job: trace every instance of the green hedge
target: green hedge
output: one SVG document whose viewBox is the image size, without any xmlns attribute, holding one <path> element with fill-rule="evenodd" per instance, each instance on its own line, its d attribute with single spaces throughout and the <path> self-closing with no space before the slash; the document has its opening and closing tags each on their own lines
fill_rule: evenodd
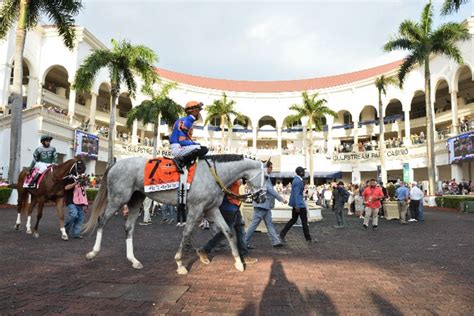
<svg viewBox="0 0 474 316">
<path fill-rule="evenodd" d="M 8 201 L 12 191 L 12 189 L 7 187 L 0 187 L 0 204 L 6 204 Z"/>
<path fill-rule="evenodd" d="M 459 196 L 453 195 L 455 196 L 443 196 L 437 197 L 435 198 L 436 204 L 439 207 L 443 207 L 456 209 L 460 210 L 460 203 L 464 201 L 474 201 L 474 196 L 465 196 L 457 195 Z"/>
<path fill-rule="evenodd" d="M 86 193 L 88 201 L 94 201 L 96 196 L 98 192 L 98 189 L 96 188 L 87 188 L 86 191 Z"/>
</svg>

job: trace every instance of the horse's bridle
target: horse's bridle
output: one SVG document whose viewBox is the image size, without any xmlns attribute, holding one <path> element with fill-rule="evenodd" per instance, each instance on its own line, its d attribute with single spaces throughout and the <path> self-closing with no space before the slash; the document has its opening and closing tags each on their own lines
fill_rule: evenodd
<svg viewBox="0 0 474 316">
<path fill-rule="evenodd" d="M 224 184 L 220 178 L 217 173 L 216 164 L 214 160 L 213 166 L 209 163 L 207 159 L 203 158 L 203 159 L 207 164 L 212 175 L 217 183 L 221 189 L 225 194 L 237 199 L 243 201 L 247 200 L 249 198 L 256 199 L 266 194 L 266 190 L 264 188 L 265 177 L 264 176 L 264 167 L 262 162 L 261 166 L 261 170 L 251 178 L 247 180 L 250 181 L 249 182 L 255 178 L 260 174 L 261 178 L 260 188 L 258 190 L 242 195 L 238 195 L 229 190 Z"/>
<path fill-rule="evenodd" d="M 76 161 L 71 167 L 67 175 L 61 178 L 55 178 L 53 173 L 53 169 L 54 167 L 51 168 L 51 172 L 55 181 L 58 181 L 67 179 L 71 178 L 75 180 L 76 180 L 79 178 L 78 171 L 77 163 L 78 164 L 80 160 L 76 160 Z M 76 175 L 75 177 L 73 173 L 77 174 Z"/>
</svg>

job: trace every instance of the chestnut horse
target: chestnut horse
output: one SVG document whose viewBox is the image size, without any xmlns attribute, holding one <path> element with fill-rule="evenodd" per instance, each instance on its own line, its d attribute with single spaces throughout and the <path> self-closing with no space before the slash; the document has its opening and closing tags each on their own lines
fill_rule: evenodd
<svg viewBox="0 0 474 316">
<path fill-rule="evenodd" d="M 66 181 L 66 179 L 75 177 L 85 172 L 85 163 L 79 158 L 74 158 L 62 163 L 51 167 L 46 170 L 42 180 L 37 188 L 23 188 L 24 181 L 29 172 L 27 169 L 22 170 L 19 176 L 16 188 L 18 192 L 17 219 L 14 229 L 19 230 L 21 222 L 21 212 L 28 206 L 28 216 L 26 226 L 26 234 L 32 234 L 37 238 L 39 237 L 38 226 L 41 219 L 45 202 L 52 200 L 55 201 L 57 213 L 60 221 L 60 229 L 63 241 L 69 239 L 64 227 L 64 214 L 63 209 Z M 35 226 L 33 230 L 31 228 L 31 215 L 36 204 L 38 204 L 37 218 Z M 31 196 L 31 202 L 28 204 L 29 196 Z"/>
</svg>

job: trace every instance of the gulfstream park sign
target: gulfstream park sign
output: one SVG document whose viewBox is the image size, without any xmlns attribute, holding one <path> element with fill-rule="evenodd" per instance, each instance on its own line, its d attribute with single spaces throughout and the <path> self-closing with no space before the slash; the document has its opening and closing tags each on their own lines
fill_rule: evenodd
<svg viewBox="0 0 474 316">
<path fill-rule="evenodd" d="M 356 160 L 377 159 L 380 157 L 379 152 L 375 151 L 369 152 L 350 153 L 340 154 L 335 154 L 332 156 L 328 156 L 327 159 L 331 159 L 334 161 L 352 161 Z M 386 150 L 386 157 L 390 157 L 407 156 L 409 152 L 407 148 L 400 148 L 396 149 L 390 149 Z"/>
</svg>

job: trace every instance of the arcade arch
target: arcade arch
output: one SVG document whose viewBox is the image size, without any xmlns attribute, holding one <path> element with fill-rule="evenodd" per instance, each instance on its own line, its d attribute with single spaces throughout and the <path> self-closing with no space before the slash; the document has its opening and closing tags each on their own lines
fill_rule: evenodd
<svg viewBox="0 0 474 316">
<path fill-rule="evenodd" d="M 67 69 L 60 65 L 54 65 L 47 70 L 44 81 L 43 88 L 57 95 L 66 99 L 69 99 L 70 88 L 70 84 L 68 80 L 69 76 Z"/>
</svg>

